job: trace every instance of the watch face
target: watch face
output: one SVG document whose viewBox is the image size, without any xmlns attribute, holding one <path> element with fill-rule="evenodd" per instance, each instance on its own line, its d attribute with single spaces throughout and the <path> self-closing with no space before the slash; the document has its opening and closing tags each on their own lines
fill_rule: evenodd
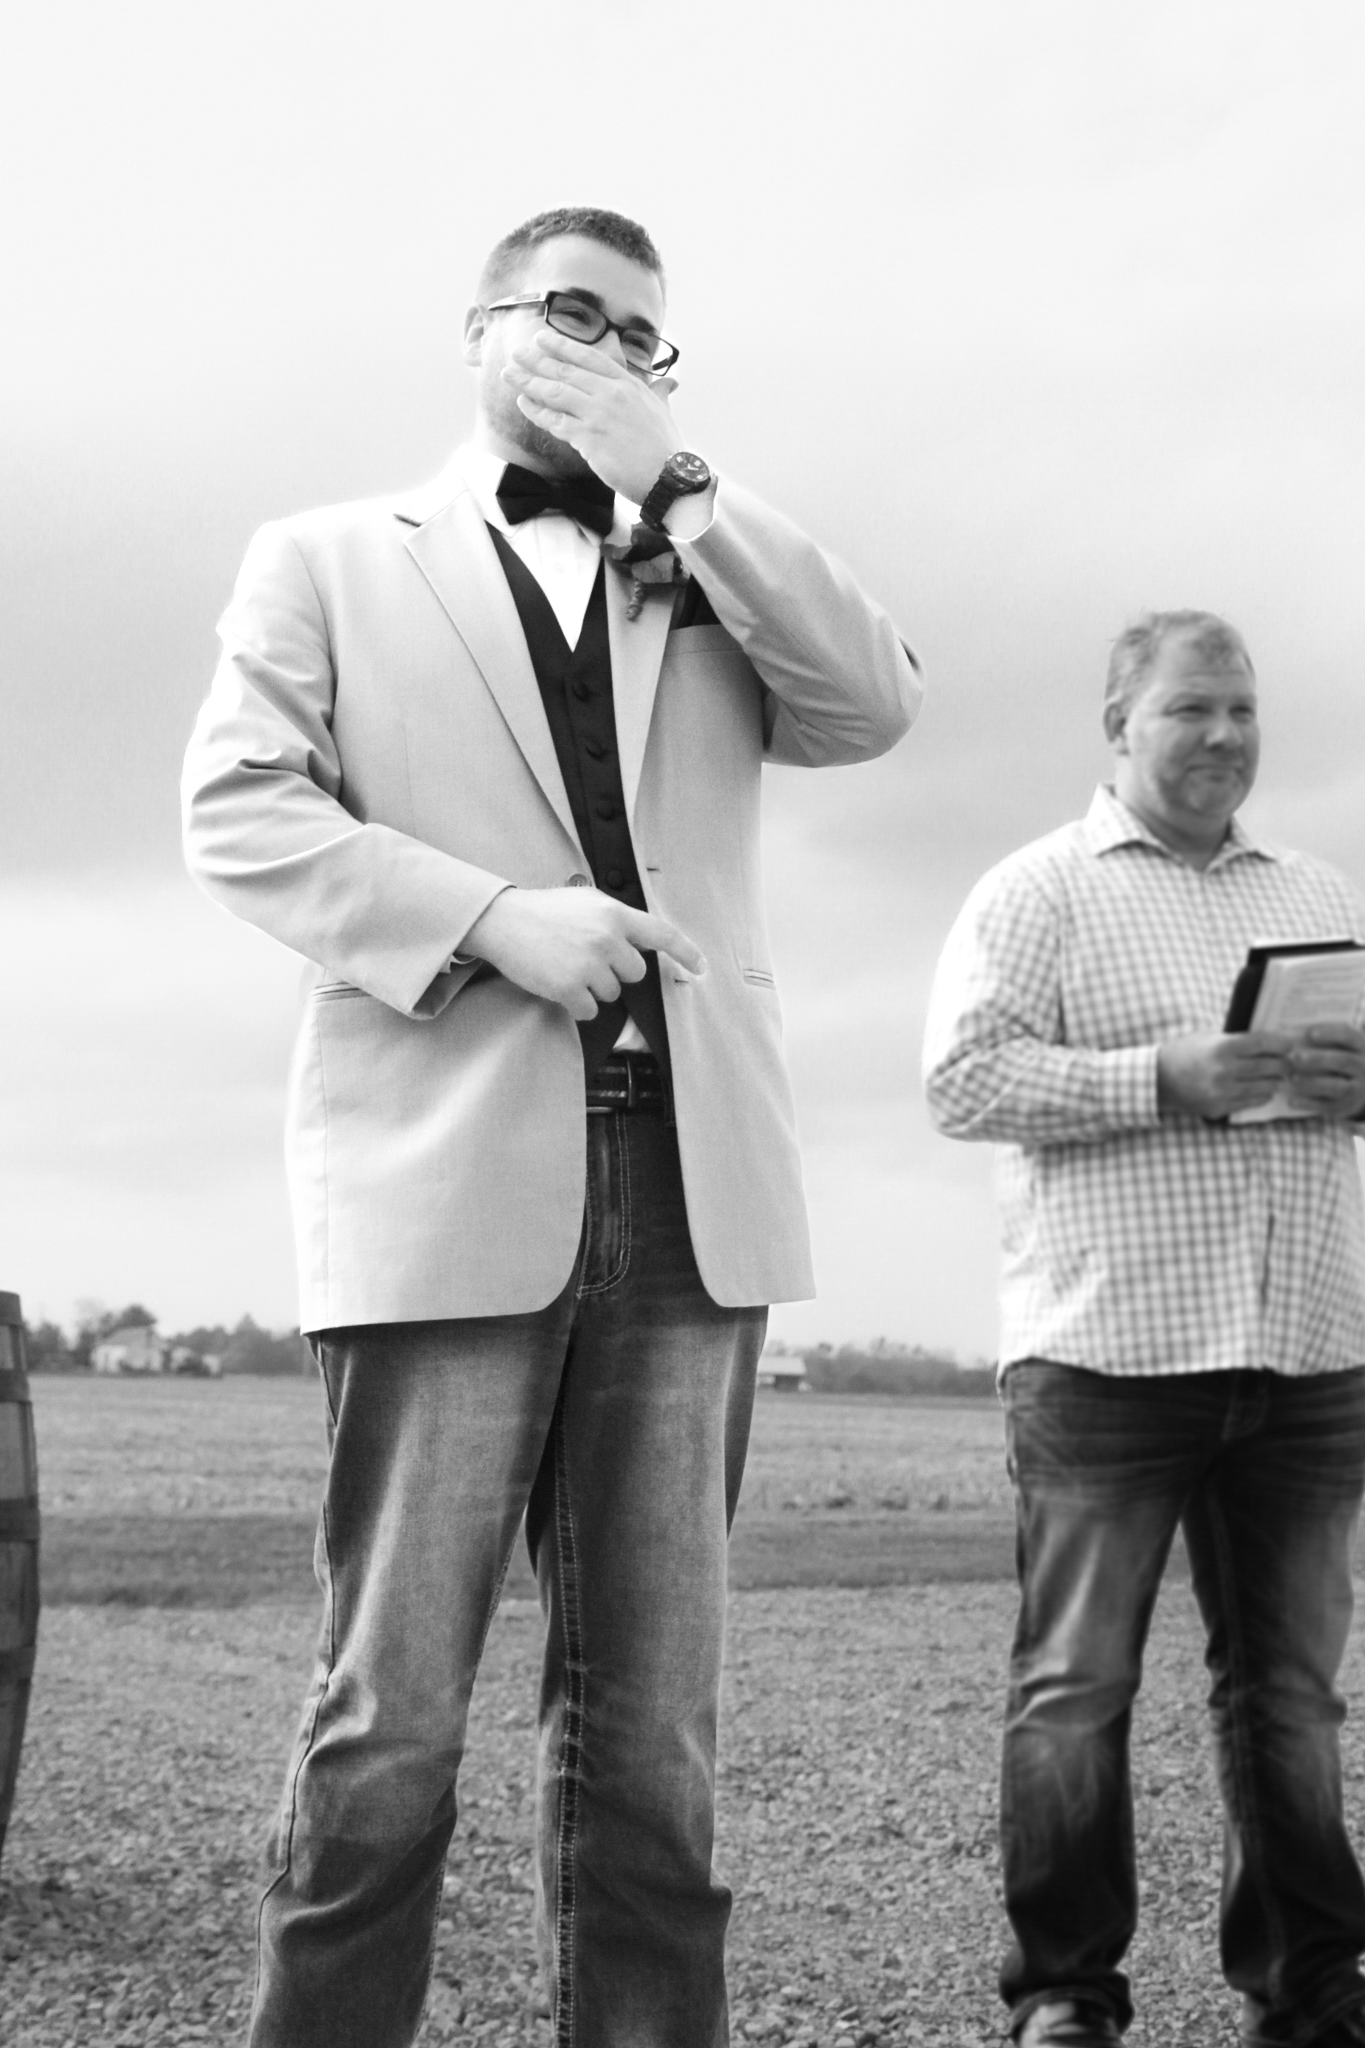
<svg viewBox="0 0 1365 2048">
<path fill-rule="evenodd" d="M 704 488 L 710 479 L 709 467 L 702 458 L 688 451 L 678 451 L 670 457 L 667 467 L 683 486 L 695 488 Z"/>
</svg>

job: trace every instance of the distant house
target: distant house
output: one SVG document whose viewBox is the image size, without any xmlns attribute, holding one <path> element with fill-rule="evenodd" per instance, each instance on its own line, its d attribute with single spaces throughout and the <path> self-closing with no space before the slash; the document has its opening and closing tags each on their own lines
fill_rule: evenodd
<svg viewBox="0 0 1365 2048">
<path fill-rule="evenodd" d="M 157 1374 L 165 1372 L 169 1365 L 169 1353 L 154 1325 L 135 1324 L 118 1328 L 110 1332 L 95 1345 L 91 1354 L 93 1371 L 106 1374 Z"/>
<path fill-rule="evenodd" d="M 803 1358 L 777 1353 L 765 1353 L 759 1360 L 757 1380 L 758 1388 L 787 1393 L 803 1393 L 808 1391 L 807 1369 Z"/>
</svg>

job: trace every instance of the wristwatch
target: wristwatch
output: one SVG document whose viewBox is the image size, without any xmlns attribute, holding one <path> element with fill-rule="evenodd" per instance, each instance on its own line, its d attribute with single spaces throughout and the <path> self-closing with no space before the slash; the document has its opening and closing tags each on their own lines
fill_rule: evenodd
<svg viewBox="0 0 1365 2048">
<path fill-rule="evenodd" d="M 699 455 L 686 451 L 677 451 L 668 458 L 659 476 L 640 506 L 640 522 L 657 531 L 664 531 L 664 515 L 679 497 L 698 493 L 707 489 L 713 480 L 708 464 Z"/>
</svg>

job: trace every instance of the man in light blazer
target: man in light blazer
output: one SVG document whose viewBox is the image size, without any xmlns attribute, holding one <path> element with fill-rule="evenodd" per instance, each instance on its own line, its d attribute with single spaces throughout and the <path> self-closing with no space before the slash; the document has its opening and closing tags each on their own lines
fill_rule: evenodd
<svg viewBox="0 0 1365 2048">
<path fill-rule="evenodd" d="M 478 377 L 477 433 L 434 486 L 406 498 L 333 508 L 267 526 L 253 541 L 221 630 L 223 655 L 186 760 L 186 839 L 191 870 L 214 897 L 316 963 L 291 1074 L 288 1152 L 303 1312 L 325 1384 L 331 1458 L 317 1550 L 325 1626 L 273 1840 L 251 2048 L 394 2048 L 413 2040 L 425 1996 L 471 1686 L 522 1516 L 548 1622 L 540 1719 L 537 1928 L 557 2040 L 600 2048 L 715 2048 L 727 2038 L 723 1946 L 730 1896 L 710 1870 L 726 1542 L 742 1471 L 767 1303 L 812 1292 L 797 1148 L 757 872 L 760 763 L 853 763 L 893 746 L 918 709 L 916 670 L 887 616 L 790 524 L 686 450 L 671 417 L 662 264 L 645 231 L 616 214 L 575 207 L 536 217 L 493 250 L 466 326 L 466 359 Z"/>
</svg>

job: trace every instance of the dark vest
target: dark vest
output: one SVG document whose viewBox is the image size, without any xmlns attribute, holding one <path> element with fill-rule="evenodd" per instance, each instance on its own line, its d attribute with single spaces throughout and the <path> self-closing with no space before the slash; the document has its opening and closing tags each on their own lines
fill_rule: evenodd
<svg viewBox="0 0 1365 2048">
<path fill-rule="evenodd" d="M 605 584 L 605 565 L 599 568 L 577 645 L 571 650 L 540 584 L 501 534 L 490 525 L 489 530 L 518 610 L 581 845 L 589 860 L 593 882 L 601 891 L 641 911 L 647 909 L 629 830 L 617 748 Z M 615 1044 L 627 1016 L 633 1019 L 667 1074 L 668 1048 L 657 955 L 649 952 L 645 981 L 624 985 L 623 1000 L 600 1008 L 596 1018 L 580 1025 L 586 1076 L 590 1078 Z"/>
</svg>

